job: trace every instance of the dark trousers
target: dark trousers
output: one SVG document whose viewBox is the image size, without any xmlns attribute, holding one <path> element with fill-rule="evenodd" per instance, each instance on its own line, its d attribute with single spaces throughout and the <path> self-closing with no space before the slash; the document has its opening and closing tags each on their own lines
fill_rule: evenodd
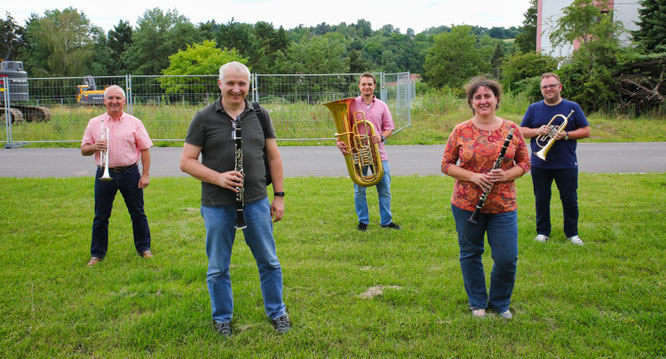
<svg viewBox="0 0 666 359">
<path fill-rule="evenodd" d="M 103 170 L 99 167 L 96 173 L 95 184 L 95 217 L 93 221 L 91 252 L 91 256 L 102 258 L 106 255 L 108 244 L 108 225 L 116 192 L 120 190 L 131 217 L 133 230 L 134 242 L 136 250 L 140 253 L 151 248 L 150 247 L 151 238 L 147 218 L 144 211 L 143 189 L 138 188 L 138 182 L 141 175 L 137 165 L 135 165 L 122 172 L 109 171 L 113 180 L 109 181 L 100 181 L 99 179 L 103 174 Z"/>
<path fill-rule="evenodd" d="M 578 233 L 577 227 L 578 223 L 579 212 L 577 200 L 578 176 L 578 168 L 558 169 L 545 169 L 532 167 L 531 170 L 535 198 L 536 214 L 536 228 L 537 234 L 541 234 L 549 236 L 551 232 L 550 213 L 551 187 L 554 180 L 559 191 L 563 210 L 563 225 L 564 233 L 567 238 L 577 235 Z"/>
</svg>

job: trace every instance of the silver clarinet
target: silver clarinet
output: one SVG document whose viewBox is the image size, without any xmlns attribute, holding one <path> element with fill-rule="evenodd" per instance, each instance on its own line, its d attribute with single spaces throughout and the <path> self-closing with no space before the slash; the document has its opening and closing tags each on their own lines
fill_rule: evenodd
<svg viewBox="0 0 666 359">
<path fill-rule="evenodd" d="M 241 125 L 241 119 L 238 115 L 232 123 L 233 130 L 232 131 L 232 137 L 234 141 L 235 149 L 235 171 L 239 172 L 244 179 L 242 146 Z M 235 226 L 236 229 L 243 229 L 247 227 L 245 222 L 243 213 L 244 209 L 244 188 L 242 184 L 241 186 L 237 187 L 236 198 L 236 208 L 237 214 Z"/>
</svg>

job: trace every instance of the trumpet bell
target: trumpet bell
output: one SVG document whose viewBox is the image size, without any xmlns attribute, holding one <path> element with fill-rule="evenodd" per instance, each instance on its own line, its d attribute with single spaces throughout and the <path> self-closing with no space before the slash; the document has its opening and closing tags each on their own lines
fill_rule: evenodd
<svg viewBox="0 0 666 359">
<path fill-rule="evenodd" d="M 378 145 L 371 142 L 371 136 L 377 133 L 372 123 L 366 120 L 363 112 L 359 111 L 352 114 L 350 108 L 353 98 L 339 100 L 323 104 L 332 112 L 337 132 L 335 135 L 339 141 L 344 142 L 348 147 L 348 153 L 344 155 L 346 165 L 349 175 L 353 182 L 360 186 L 366 187 L 375 185 L 380 181 L 383 176 L 384 172 Z"/>
<path fill-rule="evenodd" d="M 110 176 L 109 169 L 109 151 L 108 144 L 110 132 L 109 128 L 104 128 L 103 124 L 102 122 L 103 132 L 102 139 L 107 139 L 107 148 L 101 154 L 100 158 L 103 163 L 104 170 L 103 174 L 100 178 L 101 181 L 110 181 L 114 179 Z"/>
<path fill-rule="evenodd" d="M 552 144 L 551 142 L 551 146 L 545 147 L 535 153 L 535 157 L 536 156 L 542 160 L 545 161 L 548 152 L 552 146 Z"/>
<path fill-rule="evenodd" d="M 108 166 L 105 166 L 103 175 L 99 178 L 102 181 L 110 181 L 114 179 L 110 176 L 110 175 Z"/>
</svg>

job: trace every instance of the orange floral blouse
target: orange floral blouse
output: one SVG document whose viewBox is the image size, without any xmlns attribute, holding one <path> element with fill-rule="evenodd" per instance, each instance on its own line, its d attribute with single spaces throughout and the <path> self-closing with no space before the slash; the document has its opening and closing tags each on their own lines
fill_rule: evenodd
<svg viewBox="0 0 666 359">
<path fill-rule="evenodd" d="M 469 120 L 457 125 L 451 133 L 446 144 L 441 165 L 443 174 L 447 172 L 451 165 L 455 165 L 476 173 L 487 173 L 492 169 L 498 157 L 504 142 L 511 128 L 514 129 L 513 138 L 506 152 L 501 168 L 507 170 L 515 166 L 521 167 L 524 174 L 530 170 L 530 156 L 527 146 L 518 126 L 510 121 L 504 120 L 499 129 L 491 131 L 480 130 Z M 515 182 L 511 181 L 495 183 L 481 212 L 494 214 L 512 211 L 517 208 Z M 453 205 L 464 210 L 473 211 L 482 193 L 482 189 L 471 182 L 456 179 L 451 200 Z"/>
</svg>

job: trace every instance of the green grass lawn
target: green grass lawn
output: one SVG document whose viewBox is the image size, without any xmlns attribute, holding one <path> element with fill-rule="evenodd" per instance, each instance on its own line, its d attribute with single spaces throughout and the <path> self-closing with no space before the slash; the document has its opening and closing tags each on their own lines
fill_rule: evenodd
<svg viewBox="0 0 666 359">
<path fill-rule="evenodd" d="M 458 262 L 458 245 L 449 203 L 454 180 L 444 176 L 393 177 L 393 214 L 403 231 L 379 229 L 376 191 L 369 190 L 371 222 L 367 233 L 356 232 L 352 182 L 347 178 L 286 178 L 286 216 L 274 226 L 278 251 L 284 273 L 284 298 L 294 325 L 291 333 L 277 336 L 264 313 L 256 266 L 240 232 L 234 251 L 231 272 L 235 299 L 234 336 L 226 341 L 213 331 L 205 275 L 204 229 L 199 210 L 200 184 L 192 178 L 154 178 L 146 193 L 146 210 L 152 230 L 154 259 L 140 259 L 133 247 L 130 220 L 123 202 L 119 197 L 111 220 L 109 253 L 103 262 L 88 269 L 93 203 L 93 179 L 0 179 L 0 253 L 2 285 L 0 292 L 0 358 L 102 357 L 107 358 L 181 357 L 416 357 L 653 358 L 666 356 L 665 236 L 666 178 L 663 174 L 580 174 L 580 234 L 586 245 L 581 248 L 564 241 L 559 201 L 552 202 L 553 230 L 550 243 L 534 242 L 534 201 L 529 174 L 518 180 L 519 246 L 518 276 L 511 306 L 513 321 L 500 320 L 495 314 L 481 320 L 470 317 Z M 488 275 L 492 264 L 489 248 L 483 258 Z M 366 298 L 363 294 L 374 287 L 383 290 L 382 294 Z"/>
</svg>

